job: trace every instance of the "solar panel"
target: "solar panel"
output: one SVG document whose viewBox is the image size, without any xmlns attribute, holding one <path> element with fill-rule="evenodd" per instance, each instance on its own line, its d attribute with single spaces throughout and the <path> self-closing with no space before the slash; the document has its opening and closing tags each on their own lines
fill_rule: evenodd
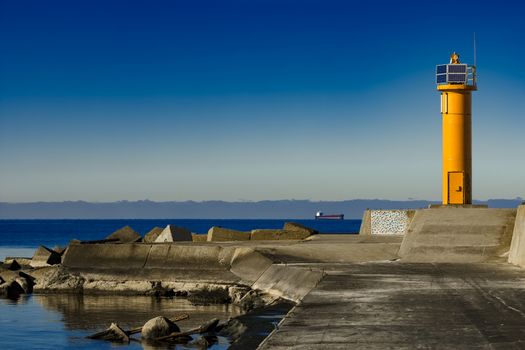
<svg viewBox="0 0 525 350">
<path fill-rule="evenodd" d="M 438 84 L 442 83 L 446 83 L 447 81 L 447 75 L 445 74 L 438 74 L 436 77 L 436 83 Z"/>
<path fill-rule="evenodd" d="M 465 83 L 467 79 L 467 75 L 465 74 L 448 74 L 448 82 L 453 83 Z"/>
<path fill-rule="evenodd" d="M 447 72 L 447 65 L 438 65 L 436 68 L 436 73 L 438 74 L 442 74 Z"/>
<path fill-rule="evenodd" d="M 467 71 L 467 65 L 461 64 L 449 64 L 448 67 L 448 73 L 466 73 Z"/>
</svg>

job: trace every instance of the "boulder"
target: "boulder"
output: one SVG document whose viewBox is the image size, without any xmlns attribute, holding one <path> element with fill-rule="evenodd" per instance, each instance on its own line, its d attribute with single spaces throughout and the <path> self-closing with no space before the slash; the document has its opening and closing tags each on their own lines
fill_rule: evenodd
<svg viewBox="0 0 525 350">
<path fill-rule="evenodd" d="M 61 255 L 56 252 L 44 246 L 40 246 L 36 251 L 31 261 L 30 266 L 34 268 L 48 266 L 62 263 L 61 262 Z"/>
<path fill-rule="evenodd" d="M 253 240 L 278 240 L 280 236 L 284 231 L 285 230 L 273 229 L 256 229 L 251 231 L 250 239 Z"/>
<path fill-rule="evenodd" d="M 23 277 L 18 277 L 13 281 L 17 282 L 20 287 L 23 291 L 24 294 L 28 294 L 32 293 L 34 283 L 31 281 Z"/>
<path fill-rule="evenodd" d="M 155 242 L 155 241 L 162 232 L 164 229 L 160 227 L 155 227 L 149 231 L 144 237 L 144 242 L 147 243 L 151 243 Z"/>
<path fill-rule="evenodd" d="M 117 239 L 119 244 L 120 243 L 133 243 L 141 241 L 142 238 L 140 234 L 135 231 L 129 226 L 126 226 L 114 232 L 110 235 L 106 237 L 106 240 L 110 240 Z"/>
<path fill-rule="evenodd" d="M 194 242 L 206 242 L 207 240 L 207 235 L 205 234 L 201 234 L 191 233 L 193 243 Z"/>
<path fill-rule="evenodd" d="M 172 225 L 167 225 L 166 227 L 160 234 L 155 241 L 155 243 L 171 242 L 182 241 L 192 241 L 191 232 L 183 227 L 179 227 Z"/>
<path fill-rule="evenodd" d="M 173 322 L 167 318 L 162 316 L 158 316 L 146 322 L 142 328 L 142 338 L 147 339 L 153 339 L 169 335 L 174 332 L 180 332 L 179 327 Z"/>
<path fill-rule="evenodd" d="M 23 289 L 17 281 L 13 280 L 12 281 L 6 282 L 2 284 L 0 284 L 0 296 L 4 296 L 11 299 L 17 299 L 20 295 L 25 293 L 24 289 Z"/>
<path fill-rule="evenodd" d="M 250 240 L 250 233 L 246 232 L 229 229 L 216 226 L 209 229 L 207 237 L 207 241 L 245 241 Z"/>
<path fill-rule="evenodd" d="M 286 222 L 284 225 L 283 230 L 287 232 L 286 233 L 285 237 L 292 237 L 290 238 L 280 238 L 283 239 L 302 239 L 306 238 L 311 235 L 318 234 L 318 231 L 300 224 L 293 222 Z"/>
</svg>

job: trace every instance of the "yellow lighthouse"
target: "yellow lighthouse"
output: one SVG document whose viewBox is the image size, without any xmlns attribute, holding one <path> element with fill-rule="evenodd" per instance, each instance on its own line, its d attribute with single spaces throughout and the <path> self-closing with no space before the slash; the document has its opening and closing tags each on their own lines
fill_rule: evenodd
<svg viewBox="0 0 525 350">
<path fill-rule="evenodd" d="M 471 115 L 472 111 L 471 102 L 471 92 L 477 90 L 475 66 L 460 63 L 459 56 L 455 51 L 450 57 L 450 63 L 436 66 L 436 76 L 437 90 L 441 92 L 442 138 L 442 205 L 472 204 L 472 178 Z"/>
</svg>

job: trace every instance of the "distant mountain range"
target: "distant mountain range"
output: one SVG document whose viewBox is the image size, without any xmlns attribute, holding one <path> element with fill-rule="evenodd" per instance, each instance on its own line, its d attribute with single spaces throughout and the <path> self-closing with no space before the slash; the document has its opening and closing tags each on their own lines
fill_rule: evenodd
<svg viewBox="0 0 525 350">
<path fill-rule="evenodd" d="M 124 201 L 101 203 L 78 201 L 50 202 L 16 203 L 0 202 L 0 219 L 159 219 L 163 218 L 178 219 L 305 219 L 314 218 L 315 212 L 320 211 L 329 214 L 344 214 L 346 219 L 361 219 L 364 209 L 409 209 L 424 208 L 437 201 L 416 200 L 396 201 L 377 199 L 356 199 L 341 201 L 280 200 L 270 200 L 251 202 L 204 201 L 200 202 L 188 201 L 155 202 L 147 200 L 135 201 Z M 515 208 L 523 202 L 521 198 L 514 199 L 491 199 L 487 201 L 475 201 L 476 204 L 485 204 L 493 208 Z"/>
</svg>

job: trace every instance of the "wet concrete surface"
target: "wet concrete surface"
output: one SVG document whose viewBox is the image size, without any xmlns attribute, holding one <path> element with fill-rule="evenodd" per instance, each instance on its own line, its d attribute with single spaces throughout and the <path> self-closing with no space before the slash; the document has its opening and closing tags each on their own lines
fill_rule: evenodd
<svg viewBox="0 0 525 350">
<path fill-rule="evenodd" d="M 525 349 L 525 270 L 505 263 L 479 264 L 446 264 L 384 262 L 380 263 L 340 264 L 311 264 L 317 267 L 321 265 L 327 274 L 319 284 L 287 316 L 276 331 L 261 345 L 260 349 Z"/>
</svg>

